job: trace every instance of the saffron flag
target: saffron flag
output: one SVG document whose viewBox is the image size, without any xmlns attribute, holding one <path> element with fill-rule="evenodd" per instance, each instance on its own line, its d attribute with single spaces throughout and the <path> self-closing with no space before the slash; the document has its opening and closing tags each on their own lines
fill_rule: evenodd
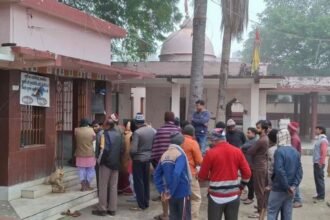
<svg viewBox="0 0 330 220">
<path fill-rule="evenodd" d="M 251 74 L 258 74 L 259 70 L 260 62 L 260 35 L 258 30 L 256 30 L 256 35 L 254 47 L 252 61 L 251 70 Z"/>
</svg>

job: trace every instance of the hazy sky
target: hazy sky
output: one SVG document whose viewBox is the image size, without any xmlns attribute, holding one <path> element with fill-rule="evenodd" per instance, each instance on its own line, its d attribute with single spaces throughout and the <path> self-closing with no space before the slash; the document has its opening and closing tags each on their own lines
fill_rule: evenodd
<svg viewBox="0 0 330 220">
<path fill-rule="evenodd" d="M 222 35 L 220 30 L 221 18 L 221 8 L 219 4 L 220 0 L 208 0 L 207 23 L 207 28 L 206 33 L 212 42 L 214 47 L 215 53 L 218 57 L 221 53 L 222 39 Z M 249 16 L 251 20 L 257 21 L 257 14 L 262 12 L 265 8 L 264 0 L 250 0 L 249 12 Z M 244 40 L 241 42 L 233 41 L 232 46 L 232 52 L 234 52 L 242 49 L 243 44 Z M 252 30 L 253 22 L 249 21 L 249 26 L 243 37 L 245 40 L 247 37 L 249 32 Z M 180 7 L 184 14 L 184 0 L 181 0 Z M 191 6 L 189 12 L 192 17 L 193 10 Z M 189 0 L 190 5 L 193 0 Z"/>
</svg>

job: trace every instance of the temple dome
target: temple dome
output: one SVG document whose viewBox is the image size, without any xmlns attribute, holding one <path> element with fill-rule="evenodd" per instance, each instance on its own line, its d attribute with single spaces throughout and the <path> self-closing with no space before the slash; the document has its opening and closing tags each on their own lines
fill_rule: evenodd
<svg viewBox="0 0 330 220">
<path fill-rule="evenodd" d="M 171 34 L 164 42 L 161 49 L 160 56 L 159 54 L 160 61 L 191 61 L 192 55 L 192 45 L 193 35 L 192 37 L 193 30 L 192 19 L 188 18 L 184 22 L 181 26 L 180 30 L 177 31 Z M 206 35 L 205 40 L 205 50 L 204 61 L 214 61 L 216 58 L 213 46 L 209 38 Z"/>
</svg>

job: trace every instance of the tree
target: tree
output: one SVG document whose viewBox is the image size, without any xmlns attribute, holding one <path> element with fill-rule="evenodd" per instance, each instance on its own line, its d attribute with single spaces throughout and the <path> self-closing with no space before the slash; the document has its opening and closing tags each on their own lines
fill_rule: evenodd
<svg viewBox="0 0 330 220">
<path fill-rule="evenodd" d="M 218 91 L 218 97 L 216 117 L 216 121 L 220 120 L 225 121 L 226 117 L 226 95 L 227 81 L 229 68 L 231 45 L 232 40 L 236 38 L 240 39 L 242 34 L 248 23 L 248 12 L 249 0 L 221 0 L 222 12 L 222 20 L 221 29 L 223 30 L 222 51 L 220 70 L 219 84 Z"/>
<path fill-rule="evenodd" d="M 145 60 L 147 56 L 156 52 L 158 47 L 158 43 L 165 40 L 168 33 L 173 31 L 177 23 L 181 21 L 182 16 L 177 6 L 178 0 L 138 0 L 62 0 L 62 2 L 92 14 L 105 20 L 113 23 L 126 29 L 128 33 L 127 37 L 124 39 L 115 40 L 112 49 L 117 59 L 134 61 L 139 60 Z"/>
<path fill-rule="evenodd" d="M 261 39 L 261 58 L 262 62 L 270 63 L 269 74 L 298 75 L 328 75 L 330 66 L 330 16 L 329 18 L 330 9 L 329 0 L 266 0 L 267 6 L 264 12 L 259 15 L 260 23 L 258 27 L 260 31 Z M 254 37 L 254 33 L 250 33 L 249 38 L 244 44 L 243 57 L 246 62 L 250 62 L 251 60 Z"/>
<path fill-rule="evenodd" d="M 193 35 L 192 58 L 191 68 L 190 87 L 190 91 L 188 111 L 188 119 L 190 120 L 194 111 L 195 107 L 195 103 L 197 100 L 202 98 L 203 92 L 203 72 L 204 62 L 205 40 L 206 21 L 207 9 L 207 0 L 195 0 L 194 5 L 193 31 Z"/>
</svg>

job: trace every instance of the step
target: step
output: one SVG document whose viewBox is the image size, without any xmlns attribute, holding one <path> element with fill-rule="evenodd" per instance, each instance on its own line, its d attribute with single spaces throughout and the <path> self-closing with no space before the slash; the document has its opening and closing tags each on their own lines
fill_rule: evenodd
<svg viewBox="0 0 330 220">
<path fill-rule="evenodd" d="M 21 197 L 24 198 L 35 199 L 52 192 L 52 188 L 51 185 L 41 184 L 33 186 L 21 190 Z M 78 177 L 77 172 L 76 169 L 74 173 L 74 171 L 70 172 L 64 174 L 64 178 L 63 182 L 65 189 L 75 186 L 80 184 L 79 175 Z"/>
<path fill-rule="evenodd" d="M 65 187 L 65 189 L 75 186 L 80 185 L 80 179 L 78 175 L 74 175 L 70 176 L 66 178 L 65 177 L 63 183 Z"/>
<path fill-rule="evenodd" d="M 95 199 L 90 200 L 79 205 L 74 207 L 70 208 L 70 212 L 80 211 L 81 210 L 94 205 L 98 203 L 98 198 L 93 198 Z M 58 220 L 63 218 L 63 215 L 59 214 L 55 214 L 57 215 L 50 216 L 45 219 L 46 220 Z M 65 211 L 67 210 L 62 210 Z"/>
<path fill-rule="evenodd" d="M 76 186 L 69 189 L 64 193 L 50 193 L 38 198 L 34 199 L 21 198 L 19 199 L 13 200 L 10 202 L 12 206 L 21 219 L 32 220 L 44 220 L 50 216 L 54 216 L 59 214 L 64 211 L 77 207 L 85 203 L 87 203 L 97 198 L 97 192 L 96 190 L 84 192 L 79 191 L 81 186 Z M 95 186 L 95 183 L 92 184 Z"/>
<path fill-rule="evenodd" d="M 73 174 L 79 175 L 78 174 L 78 168 L 74 167 L 64 167 L 63 170 L 64 170 L 64 174 L 67 176 L 69 176 Z"/>
</svg>

